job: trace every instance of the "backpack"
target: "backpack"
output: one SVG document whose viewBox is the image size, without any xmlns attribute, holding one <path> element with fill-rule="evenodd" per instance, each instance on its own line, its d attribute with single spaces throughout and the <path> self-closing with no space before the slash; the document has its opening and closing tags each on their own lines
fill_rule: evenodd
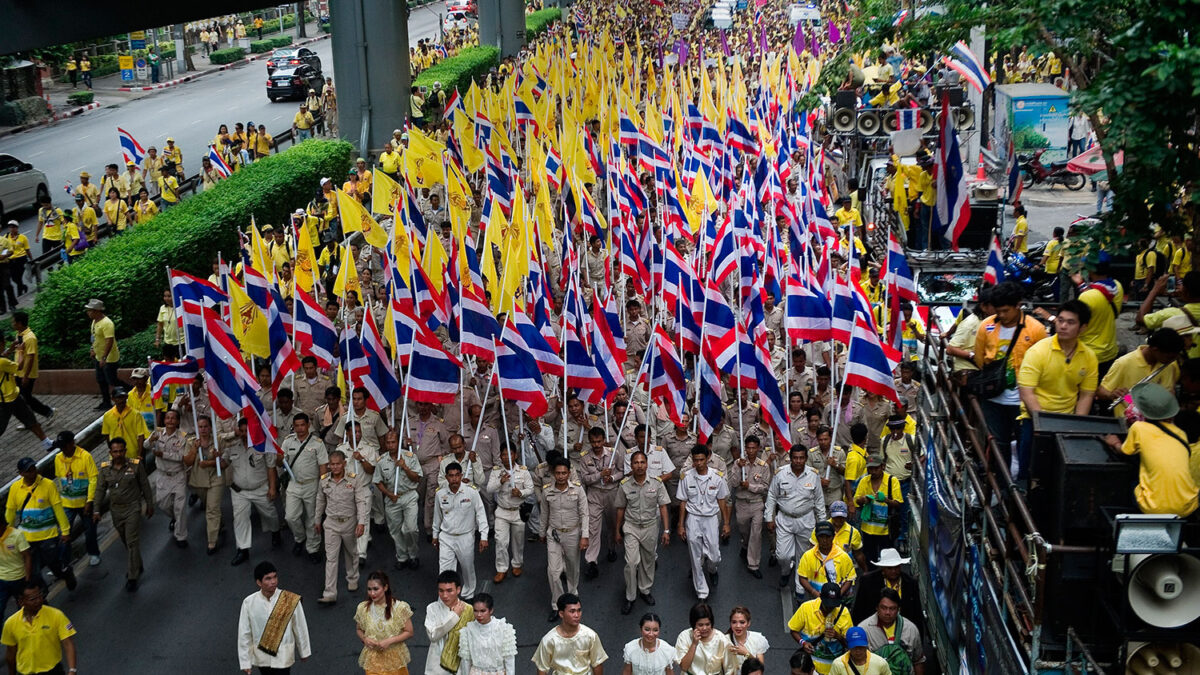
<svg viewBox="0 0 1200 675">
<path fill-rule="evenodd" d="M 911 658 L 901 643 L 901 635 L 903 627 L 903 617 L 897 616 L 895 628 L 895 643 L 884 645 L 873 651 L 887 662 L 892 675 L 913 675 L 914 669 Z"/>
</svg>

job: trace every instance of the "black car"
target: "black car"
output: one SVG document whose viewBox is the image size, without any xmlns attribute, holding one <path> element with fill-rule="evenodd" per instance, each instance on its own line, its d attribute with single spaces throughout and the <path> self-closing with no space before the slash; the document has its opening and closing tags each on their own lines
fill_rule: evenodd
<svg viewBox="0 0 1200 675">
<path fill-rule="evenodd" d="M 309 66 L 319 73 L 323 70 L 319 56 L 311 49 L 304 47 L 287 47 L 275 50 L 270 58 L 266 61 L 268 76 L 272 75 L 277 68 L 304 64 Z"/>
<path fill-rule="evenodd" d="M 276 69 L 270 76 L 266 84 L 267 97 L 273 102 L 282 98 L 305 98 L 310 88 L 320 91 L 323 84 L 323 78 L 320 72 L 305 64 L 293 66 L 282 66 Z"/>
</svg>

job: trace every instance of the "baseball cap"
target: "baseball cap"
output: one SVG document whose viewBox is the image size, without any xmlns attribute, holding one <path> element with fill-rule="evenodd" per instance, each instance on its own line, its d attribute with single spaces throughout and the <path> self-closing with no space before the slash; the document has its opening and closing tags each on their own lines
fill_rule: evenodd
<svg viewBox="0 0 1200 675">
<path fill-rule="evenodd" d="M 36 468 L 36 463 L 31 457 L 22 457 L 17 464 L 17 472 L 23 473 Z"/>
<path fill-rule="evenodd" d="M 836 583 L 832 582 L 827 582 L 821 586 L 820 593 L 820 598 L 822 602 L 837 602 L 841 600 L 840 586 Z"/>
<path fill-rule="evenodd" d="M 815 529 L 815 534 L 818 536 L 834 536 L 835 530 L 832 524 L 828 521 L 821 521 L 816 524 Z"/>
<path fill-rule="evenodd" d="M 832 503 L 829 510 L 830 517 L 848 517 L 849 515 L 847 506 L 845 502 L 840 500 Z"/>
<path fill-rule="evenodd" d="M 877 455 L 872 455 L 867 458 L 866 462 L 866 466 L 869 468 L 878 467 L 883 465 L 883 459 Z"/>
<path fill-rule="evenodd" d="M 173 143 L 174 141 L 175 140 L 171 137 L 166 138 L 166 140 L 167 143 Z"/>
<path fill-rule="evenodd" d="M 143 367 L 134 368 L 131 373 L 131 379 L 144 379 L 149 377 L 149 372 L 147 368 Z"/>
<path fill-rule="evenodd" d="M 129 393 L 127 388 L 122 386 L 118 386 L 113 389 L 112 393 L 112 397 L 127 397 Z"/>
<path fill-rule="evenodd" d="M 847 645 L 849 648 L 862 647 L 868 647 L 868 639 L 865 631 L 862 627 L 855 626 L 847 631 L 846 636 Z"/>
<path fill-rule="evenodd" d="M 74 433 L 68 430 L 64 430 L 59 432 L 55 440 L 53 447 L 58 448 L 63 448 L 68 446 L 74 444 L 75 437 Z"/>
</svg>

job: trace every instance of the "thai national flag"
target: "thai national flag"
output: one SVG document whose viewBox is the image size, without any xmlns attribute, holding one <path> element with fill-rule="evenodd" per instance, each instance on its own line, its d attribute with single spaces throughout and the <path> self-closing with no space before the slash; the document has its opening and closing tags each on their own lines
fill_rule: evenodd
<svg viewBox="0 0 1200 675">
<path fill-rule="evenodd" d="M 427 328 L 417 324 L 406 385 L 408 398 L 415 401 L 437 404 L 453 404 L 460 387 L 462 362 L 444 349 L 440 341 Z"/>
<path fill-rule="evenodd" d="M 492 384 L 498 387 L 505 400 L 512 400 L 531 417 L 540 417 L 547 412 L 548 406 L 541 379 L 541 373 L 528 345 L 524 341 L 521 333 L 510 318 L 502 329 L 501 338 L 494 345 L 496 356 L 496 366 L 492 372 Z"/>
<path fill-rule="evenodd" d="M 196 359 L 203 367 L 205 322 L 202 311 L 206 309 L 220 314 L 222 306 L 228 303 L 228 295 L 214 284 L 177 270 L 169 270 L 169 281 L 177 319 L 181 328 L 184 332 L 188 355 Z"/>
<path fill-rule="evenodd" d="M 509 320 L 515 328 L 537 365 L 541 373 L 561 377 L 565 366 L 558 354 L 558 348 L 549 344 L 543 335 L 529 317 L 525 309 L 516 306 L 510 314 Z"/>
<path fill-rule="evenodd" d="M 485 151 L 486 157 L 486 170 L 488 189 L 491 200 L 499 204 L 506 217 L 511 217 L 511 210 L 514 191 L 512 176 L 505 165 L 492 152 L 488 147 Z"/>
<path fill-rule="evenodd" d="M 140 166 L 146 154 L 145 150 L 141 146 L 128 131 L 118 127 L 119 142 L 125 161 L 133 161 L 136 165 Z"/>
<path fill-rule="evenodd" d="M 267 413 L 261 399 L 253 393 L 246 383 L 242 383 L 243 397 L 246 404 L 242 410 L 243 416 L 247 419 L 249 440 L 251 447 L 257 452 L 263 453 L 270 452 L 281 454 L 282 451 L 278 444 L 278 432 Z"/>
<path fill-rule="evenodd" d="M 400 398 L 402 391 L 394 367 L 373 317 L 373 313 L 368 311 L 364 315 L 361 344 L 369 369 L 367 374 L 359 383 L 368 391 L 367 404 L 372 410 L 381 411 Z"/>
<path fill-rule="evenodd" d="M 221 156 L 214 145 L 210 145 L 207 157 L 219 174 L 223 177 L 228 177 L 232 175 L 233 171 Z"/>
<path fill-rule="evenodd" d="M 906 21 L 911 11 L 907 9 L 902 9 L 895 14 L 892 25 L 894 27 L 898 27 L 902 25 L 904 21 Z"/>
<path fill-rule="evenodd" d="M 757 138 L 743 122 L 739 120 L 731 109 L 727 109 L 726 132 L 728 146 L 748 155 L 757 156 L 759 150 Z"/>
<path fill-rule="evenodd" d="M 895 110 L 897 130 L 908 130 L 917 128 L 919 121 L 919 110 L 914 108 L 899 108 Z"/>
<path fill-rule="evenodd" d="M 547 148 L 545 154 L 545 171 L 547 179 L 552 186 L 557 190 L 561 190 L 564 178 L 563 162 L 557 152 L 552 148 Z"/>
<path fill-rule="evenodd" d="M 974 53 L 964 41 L 960 40 L 951 49 L 951 54 L 945 57 L 944 61 L 951 69 L 955 71 L 977 91 L 981 92 L 991 84 L 991 78 L 981 59 Z"/>
<path fill-rule="evenodd" d="M 967 192 L 966 177 L 960 154 L 957 133 L 950 121 L 948 97 L 944 95 L 942 101 L 942 110 L 939 116 L 939 123 L 941 130 L 941 142 L 935 157 L 935 177 L 937 192 L 937 202 L 932 214 L 931 227 L 952 249 L 957 250 L 957 240 L 969 223 L 971 210 Z"/>
<path fill-rule="evenodd" d="M 591 344 L 593 361 L 597 373 L 603 382 L 603 386 L 599 394 L 603 400 L 607 400 L 614 392 L 626 383 L 622 366 L 627 356 L 624 349 L 622 336 L 619 344 L 610 329 L 603 305 L 598 296 L 593 295 L 591 322 L 592 336 Z"/>
<path fill-rule="evenodd" d="M 989 250 L 986 265 L 983 274 L 983 281 L 994 285 L 1003 282 L 1005 279 L 1003 257 L 1000 239 L 994 235 Z"/>
<path fill-rule="evenodd" d="M 566 361 L 565 386 L 576 388 L 582 399 L 589 403 L 598 404 L 603 401 L 604 381 L 597 369 L 588 344 L 592 329 L 589 317 L 582 305 L 576 281 L 572 279 L 568 289 L 563 311 L 563 339 L 565 343 Z"/>
<path fill-rule="evenodd" d="M 894 402 L 898 400 L 895 390 L 892 369 L 881 345 L 877 333 L 860 315 L 856 319 L 850 343 L 844 384 L 857 387 L 887 398 Z"/>
<path fill-rule="evenodd" d="M 852 333 L 854 321 L 854 299 L 849 284 L 839 276 L 835 275 L 834 288 L 834 296 L 832 306 L 831 334 L 833 339 L 845 344 L 849 344 Z"/>
<path fill-rule="evenodd" d="M 832 309 L 826 297 L 822 294 L 814 292 L 794 274 L 786 279 L 785 310 L 785 327 L 789 338 L 794 341 L 804 340 L 821 341 L 831 339 L 831 321 Z"/>
<path fill-rule="evenodd" d="M 259 385 L 242 357 L 230 328 L 211 310 L 200 308 L 205 328 L 202 346 L 205 357 L 202 361 L 211 402 L 220 417 L 226 419 L 239 413 L 245 406 L 244 396 L 246 389 L 253 393 L 259 389 Z M 257 396 L 249 395 L 257 401 Z"/>
<path fill-rule="evenodd" d="M 444 45 L 439 43 L 434 46 L 434 49 L 440 59 L 448 58 L 448 52 Z"/>
<path fill-rule="evenodd" d="M 755 365 L 758 377 L 758 389 L 760 409 L 763 420 L 774 432 L 779 445 L 776 451 L 789 452 L 791 447 L 790 428 L 787 412 L 778 380 L 770 365 L 769 355 L 765 356 L 760 353 Z"/>
<path fill-rule="evenodd" d="M 889 285 L 894 283 L 898 290 L 900 298 L 913 302 L 918 302 L 919 298 L 912 270 L 908 263 L 903 249 L 894 231 L 889 233 L 889 239 L 886 260 L 886 273 Z"/>
<path fill-rule="evenodd" d="M 493 342 L 499 335 L 500 331 L 499 326 L 486 301 L 481 295 L 478 287 L 464 285 L 461 291 L 461 311 L 460 348 L 462 353 L 471 355 L 491 362 L 494 358 Z"/>
<path fill-rule="evenodd" d="M 715 238 L 711 258 L 710 278 L 719 286 L 724 283 L 726 279 L 737 267 L 739 257 L 734 238 L 731 218 L 724 218 Z"/>
<path fill-rule="evenodd" d="M 685 411 L 685 401 L 684 394 L 686 383 L 681 363 L 669 336 L 660 324 L 655 329 L 651 348 L 653 352 L 650 358 L 649 381 L 651 398 L 663 406 L 669 418 L 677 425 L 682 425 L 682 417 Z M 646 378 L 643 372 L 643 383 Z"/>
<path fill-rule="evenodd" d="M 310 355 L 317 359 L 319 366 L 323 369 L 328 369 L 334 362 L 337 339 L 337 334 L 333 324 L 310 294 L 297 287 L 295 294 L 294 302 L 295 316 L 295 339 L 302 356 Z"/>
<path fill-rule="evenodd" d="M 731 372 L 738 357 L 737 352 L 736 320 L 723 295 L 714 283 L 708 279 L 705 291 L 704 326 L 705 342 L 714 365 L 723 372 Z"/>
<path fill-rule="evenodd" d="M 156 399 L 161 398 L 162 392 L 169 386 L 188 386 L 193 382 L 199 371 L 198 363 L 194 358 L 186 357 L 182 360 L 174 362 L 151 361 L 149 367 L 152 397 Z"/>
<path fill-rule="evenodd" d="M 268 332 L 271 355 L 272 381 L 272 394 L 276 395 L 288 374 L 298 371 L 302 365 L 296 355 L 291 341 L 289 327 L 293 323 L 277 290 L 272 289 L 267 315 L 268 321 Z"/>
<path fill-rule="evenodd" d="M 723 388 L 714 366 L 706 357 L 699 360 L 698 405 L 698 416 L 697 421 L 698 441 L 705 444 L 716 426 L 724 418 L 723 393 Z"/>
<path fill-rule="evenodd" d="M 346 377 L 348 386 L 352 389 L 361 385 L 363 380 L 370 375 L 370 364 L 363 349 L 359 336 L 352 327 L 347 326 L 343 328 L 339 342 L 342 348 L 341 359 L 341 368 Z"/>
</svg>

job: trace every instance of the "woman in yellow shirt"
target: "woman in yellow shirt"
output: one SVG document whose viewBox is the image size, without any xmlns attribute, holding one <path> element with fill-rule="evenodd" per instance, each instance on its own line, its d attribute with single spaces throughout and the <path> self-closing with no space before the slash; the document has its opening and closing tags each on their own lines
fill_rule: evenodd
<svg viewBox="0 0 1200 675">
<path fill-rule="evenodd" d="M 1065 230 L 1061 227 L 1054 227 L 1052 239 L 1046 243 L 1041 263 L 1046 274 L 1055 276 L 1053 288 L 1055 301 L 1059 300 L 1061 289 L 1059 274 L 1063 258 L 1063 248 L 1065 244 Z"/>
<path fill-rule="evenodd" d="M 1128 455 L 1140 455 L 1139 483 L 1134 490 L 1135 499 L 1144 514 L 1169 514 L 1187 517 L 1198 508 L 1198 489 L 1189 467 L 1190 450 L 1185 433 L 1173 423 L 1179 411 L 1179 405 L 1173 394 L 1159 384 L 1148 382 L 1134 386 L 1130 393 L 1134 405 L 1146 421 L 1136 421 L 1130 426 L 1124 443 L 1116 436 L 1110 434 L 1105 439 L 1111 450 Z"/>
<path fill-rule="evenodd" d="M 1015 252 L 1026 253 L 1028 249 L 1027 241 L 1028 237 L 1027 213 L 1023 205 L 1018 204 L 1014 208 L 1014 214 L 1016 217 L 1016 222 L 1011 236 L 1010 249 Z"/>
<path fill-rule="evenodd" d="M 102 208 L 106 221 L 114 231 L 119 232 L 123 231 L 128 226 L 130 218 L 129 207 L 120 197 L 119 190 L 115 187 L 109 189 L 107 198 Z"/>
<path fill-rule="evenodd" d="M 137 224 L 142 224 L 149 221 L 155 215 L 159 212 L 157 205 L 149 199 L 149 194 L 146 188 L 142 188 L 138 194 L 138 200 L 134 205 L 133 210 L 135 215 L 134 220 Z"/>
</svg>

